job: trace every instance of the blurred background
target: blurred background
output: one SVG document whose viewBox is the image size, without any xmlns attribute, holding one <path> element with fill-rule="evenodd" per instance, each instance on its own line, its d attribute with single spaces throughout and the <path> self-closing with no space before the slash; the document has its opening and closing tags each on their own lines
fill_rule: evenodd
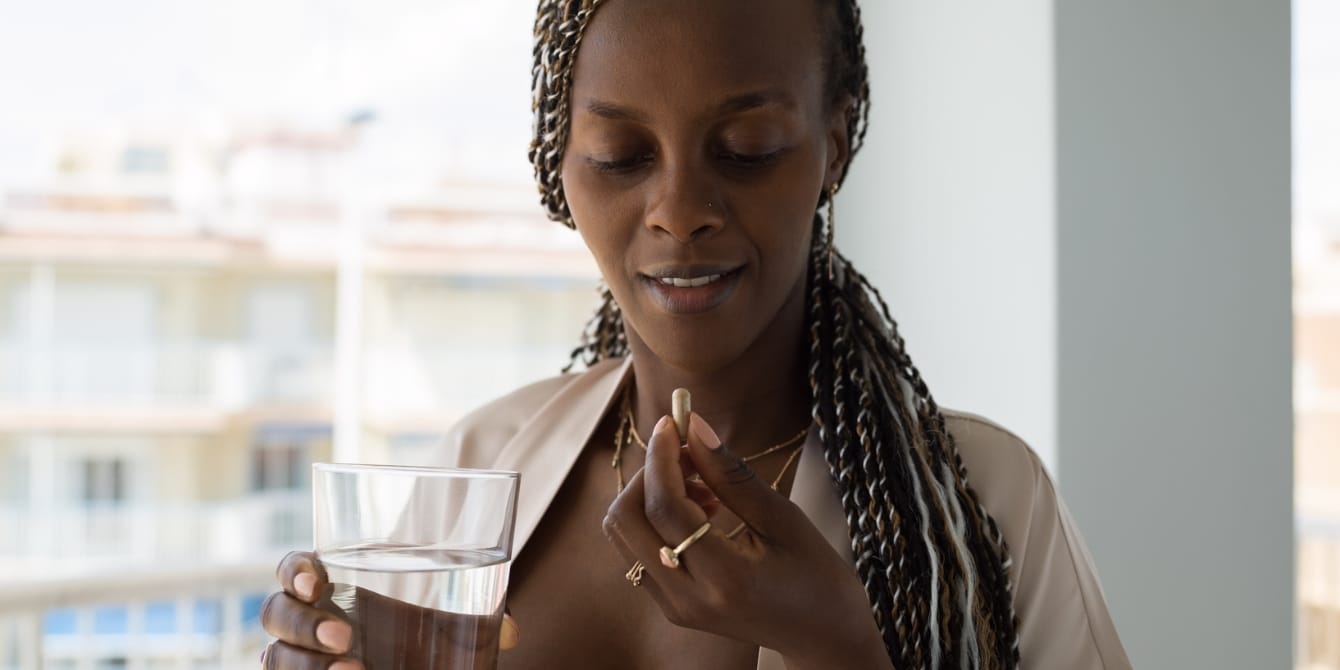
<svg viewBox="0 0 1340 670">
<path fill-rule="evenodd" d="M 422 463 L 445 429 L 474 406 L 563 367 L 595 302 L 596 270 L 576 235 L 543 218 L 528 165 L 531 2 L 484 0 L 235 0 L 59 0 L 0 4 L 0 594 L 0 669 L 252 668 L 266 639 L 256 620 L 279 556 L 310 545 L 309 465 L 316 460 Z M 1068 425 L 1055 409 L 1068 403 L 1066 349 L 1065 247 L 1073 115 L 1096 116 L 1068 105 L 1068 51 L 1086 27 L 1051 4 L 1028 1 L 998 20 L 898 1 L 866 7 L 876 102 L 871 142 L 838 206 L 843 240 L 887 291 L 942 402 L 991 415 L 1021 432 L 1056 473 L 1094 552 L 1118 624 L 1137 667 L 1286 667 L 1282 664 L 1171 662 L 1209 639 L 1175 631 L 1177 614 L 1125 584 L 1132 511 L 1114 521 L 1086 506 L 1085 454 L 1067 452 Z M 1253 443 L 1296 472 L 1296 484 L 1280 483 L 1296 521 L 1276 520 L 1293 541 L 1271 545 L 1293 613 L 1264 615 L 1294 642 L 1270 656 L 1304 668 L 1340 668 L 1340 6 L 1328 0 L 1300 0 L 1271 15 L 1292 24 L 1292 130 L 1293 442 Z M 1044 333 L 1013 349 L 1011 328 L 960 320 L 972 311 L 921 302 L 920 258 L 940 264 L 928 272 L 938 291 L 1052 296 L 1038 303 L 995 301 Z M 1228 6 L 1201 3 L 1177 19 L 1239 43 L 1233 26 L 1261 24 Z M 1000 266 L 1001 246 L 963 240 L 1026 239 L 1036 220 L 1045 255 Z M 1143 41 L 1112 49 L 1152 49 L 1175 40 L 1152 12 L 1138 17 Z M 990 89 L 993 68 L 1012 59 L 1030 64 L 1009 96 Z M 1211 619 L 1204 629 L 1231 641 L 1233 626 Z M 1044 176 L 1035 192 L 1015 181 L 1034 170 Z M 1017 362 L 1023 375 L 984 373 Z M 1022 134 L 992 124 L 1021 118 Z M 1144 526 L 1141 547 L 1164 541 Z M 1204 104 L 1227 110 L 1237 100 L 1214 98 Z M 1209 235 L 1187 243 L 1215 248 Z M 1149 565 L 1180 563 L 1171 553 Z M 1000 210 L 1020 225 L 1000 226 Z"/>
<path fill-rule="evenodd" d="M 1295 456 L 1297 540 L 1297 660 L 1300 668 L 1340 668 L 1340 3 L 1315 1 L 1296 4 L 1294 103 L 1294 226 L 1293 259 Z"/>
<path fill-rule="evenodd" d="M 253 668 L 266 640 L 256 621 L 277 561 L 287 550 L 310 547 L 310 464 L 315 461 L 421 463 L 447 427 L 481 402 L 561 370 L 595 304 L 596 272 L 577 236 L 543 218 L 525 156 L 529 140 L 530 3 L 401 0 L 377 3 L 252 0 L 237 3 L 138 0 L 6 4 L 0 17 L 0 375 L 0 668 Z"/>
</svg>

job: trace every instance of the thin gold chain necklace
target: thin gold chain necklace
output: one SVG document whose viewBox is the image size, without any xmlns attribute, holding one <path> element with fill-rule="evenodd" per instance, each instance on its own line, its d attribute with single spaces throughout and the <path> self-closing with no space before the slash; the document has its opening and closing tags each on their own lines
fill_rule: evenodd
<svg viewBox="0 0 1340 670">
<path fill-rule="evenodd" d="M 798 443 L 808 435 L 809 429 L 808 425 L 794 436 L 761 452 L 742 458 L 743 462 L 749 463 L 786 449 Z M 631 402 L 625 402 L 624 410 L 625 418 L 629 425 L 632 438 L 643 451 L 647 451 L 649 447 L 643 440 L 637 430 L 632 415 Z"/>
<path fill-rule="evenodd" d="M 631 442 L 635 441 L 645 452 L 648 448 L 636 431 L 635 421 L 631 408 L 631 385 L 623 392 L 620 420 L 614 437 L 614 454 L 611 464 L 616 474 L 616 494 L 621 493 L 625 485 L 621 466 L 623 449 Z M 769 485 L 774 491 L 778 490 L 780 483 L 802 452 L 804 446 L 802 442 L 809 432 L 809 425 L 795 436 L 756 454 L 740 459 L 744 462 L 748 463 L 801 443 L 792 450 L 779 473 Z M 726 536 L 732 539 L 743 531 L 746 525 L 742 522 Z"/>
</svg>

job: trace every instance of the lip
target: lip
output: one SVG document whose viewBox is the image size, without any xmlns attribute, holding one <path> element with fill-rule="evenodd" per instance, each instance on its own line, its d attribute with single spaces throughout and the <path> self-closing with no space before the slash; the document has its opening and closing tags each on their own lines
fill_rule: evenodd
<svg viewBox="0 0 1340 670">
<path fill-rule="evenodd" d="M 663 265 L 650 268 L 639 275 L 643 286 L 661 307 L 671 314 L 684 315 L 702 313 L 718 307 L 729 299 L 738 286 L 744 266 L 719 264 L 690 264 L 686 265 Z M 707 277 L 721 275 L 717 279 L 704 285 L 684 287 L 667 284 L 662 279 L 687 279 Z"/>
</svg>

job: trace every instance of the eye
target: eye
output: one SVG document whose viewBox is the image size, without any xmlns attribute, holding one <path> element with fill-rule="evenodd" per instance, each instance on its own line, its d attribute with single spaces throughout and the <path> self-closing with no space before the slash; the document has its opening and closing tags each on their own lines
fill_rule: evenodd
<svg viewBox="0 0 1340 670">
<path fill-rule="evenodd" d="M 777 162 L 783 153 L 783 148 L 763 153 L 746 153 L 724 150 L 719 153 L 719 158 L 729 164 L 742 168 L 760 168 L 769 166 Z"/>
<path fill-rule="evenodd" d="M 603 159 L 592 156 L 587 157 L 587 162 L 591 167 L 599 172 L 609 174 L 626 174 L 634 171 L 650 163 L 654 157 L 652 153 L 648 152 L 632 156 L 607 159 Z"/>
</svg>

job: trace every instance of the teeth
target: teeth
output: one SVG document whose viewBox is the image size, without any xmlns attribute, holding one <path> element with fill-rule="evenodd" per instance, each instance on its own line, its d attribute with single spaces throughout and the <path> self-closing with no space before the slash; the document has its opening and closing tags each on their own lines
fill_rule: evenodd
<svg viewBox="0 0 1340 670">
<path fill-rule="evenodd" d="M 715 274 L 707 276 L 688 278 L 674 278 L 664 277 L 659 279 L 663 284 L 681 288 L 698 287 L 703 286 L 718 280 L 724 275 L 721 274 Z"/>
</svg>

